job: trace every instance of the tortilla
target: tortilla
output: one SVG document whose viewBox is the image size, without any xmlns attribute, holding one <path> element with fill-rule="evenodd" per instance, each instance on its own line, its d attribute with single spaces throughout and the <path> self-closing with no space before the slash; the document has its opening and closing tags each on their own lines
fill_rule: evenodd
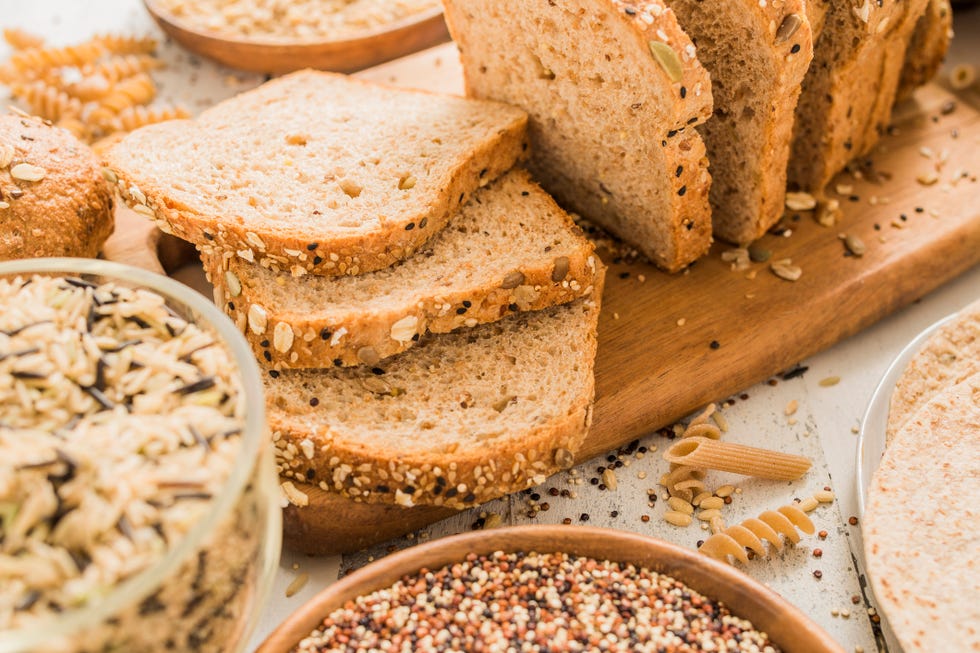
<svg viewBox="0 0 980 653">
<path fill-rule="evenodd" d="M 940 327 L 928 340 L 911 361 L 897 383 L 891 399 L 886 432 L 886 445 L 891 443 L 897 433 L 912 415 L 945 388 L 961 382 L 980 371 L 980 300 L 963 309 L 949 322 Z"/>
<path fill-rule="evenodd" d="M 872 480 L 863 525 L 866 565 L 874 593 L 905 652 L 980 651 L 980 478 L 980 373 L 938 394 L 915 413 L 896 434 Z"/>
</svg>

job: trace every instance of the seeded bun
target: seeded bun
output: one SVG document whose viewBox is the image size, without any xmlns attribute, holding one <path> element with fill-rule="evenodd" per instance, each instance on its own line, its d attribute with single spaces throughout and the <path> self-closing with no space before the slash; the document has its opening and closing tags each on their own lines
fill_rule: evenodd
<svg viewBox="0 0 980 653">
<path fill-rule="evenodd" d="M 91 150 L 67 131 L 47 124 L 39 119 L 15 115 L 1 115 L 0 121 L 0 260 L 54 256 L 94 257 L 113 230 L 112 191 L 102 175 L 101 166 Z"/>
</svg>

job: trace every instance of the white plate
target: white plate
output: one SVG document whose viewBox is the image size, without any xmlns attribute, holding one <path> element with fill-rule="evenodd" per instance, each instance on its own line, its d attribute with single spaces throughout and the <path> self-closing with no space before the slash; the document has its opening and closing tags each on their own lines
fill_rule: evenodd
<svg viewBox="0 0 980 653">
<path fill-rule="evenodd" d="M 941 326 L 951 320 L 956 314 L 945 317 L 925 329 L 903 348 L 889 366 L 875 390 L 862 420 L 858 439 L 856 472 L 858 515 L 864 517 L 867 492 L 873 475 L 878 467 L 886 445 L 886 430 L 890 401 L 895 385 L 916 353 L 921 349 L 928 337 Z"/>
</svg>

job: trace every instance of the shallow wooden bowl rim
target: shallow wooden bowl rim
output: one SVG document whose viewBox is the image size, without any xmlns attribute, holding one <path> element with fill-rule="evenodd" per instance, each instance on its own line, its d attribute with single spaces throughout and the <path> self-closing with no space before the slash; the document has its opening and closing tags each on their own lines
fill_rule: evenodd
<svg viewBox="0 0 980 653">
<path fill-rule="evenodd" d="M 471 532 L 444 538 L 392 554 L 364 567 L 323 590 L 282 623 L 259 647 L 255 653 L 287 653 L 313 630 L 327 614 L 352 599 L 389 586 L 404 576 L 413 574 L 424 568 L 435 569 L 462 560 L 468 553 L 487 554 L 497 552 L 533 551 L 547 553 L 559 552 L 632 564 L 672 576 L 712 599 L 722 601 L 730 607 L 737 604 L 736 615 L 751 620 L 755 627 L 769 634 L 775 644 L 787 653 L 844 653 L 842 649 L 822 630 L 805 615 L 774 592 L 735 568 L 697 553 L 655 538 L 639 534 L 594 527 L 531 525 Z"/>
<path fill-rule="evenodd" d="M 338 50 L 348 47 L 354 47 L 373 39 L 407 29 L 434 19 L 443 14 L 441 3 L 433 8 L 375 28 L 363 30 L 343 39 L 293 40 L 284 39 L 240 38 L 231 37 L 203 29 L 177 17 L 157 5 L 157 0 L 143 0 L 148 12 L 166 25 L 201 39 L 213 42 L 234 44 L 239 47 L 253 47 L 257 50 L 265 48 L 288 49 L 300 50 L 306 48 L 316 48 L 333 45 Z"/>
</svg>

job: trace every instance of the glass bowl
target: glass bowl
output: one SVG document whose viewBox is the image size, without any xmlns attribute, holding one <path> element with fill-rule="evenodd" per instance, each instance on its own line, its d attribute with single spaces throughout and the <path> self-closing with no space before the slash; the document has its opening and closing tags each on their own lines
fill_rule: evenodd
<svg viewBox="0 0 980 653">
<path fill-rule="evenodd" d="M 169 543 L 151 564 L 116 584 L 108 587 L 96 598 L 14 629 L 0 630 L 0 653 L 126 651 L 132 653 L 167 650 L 188 650 L 227 653 L 241 652 L 269 595 L 281 548 L 281 514 L 274 458 L 265 420 L 263 395 L 258 368 L 248 345 L 229 319 L 199 293 L 171 279 L 126 265 L 89 259 L 51 258 L 0 263 L 0 278 L 29 277 L 34 275 L 75 277 L 96 284 L 111 282 L 118 286 L 148 289 L 163 297 L 169 310 L 213 335 L 224 344 L 237 371 L 244 398 L 244 426 L 225 481 L 182 536 Z"/>
</svg>

